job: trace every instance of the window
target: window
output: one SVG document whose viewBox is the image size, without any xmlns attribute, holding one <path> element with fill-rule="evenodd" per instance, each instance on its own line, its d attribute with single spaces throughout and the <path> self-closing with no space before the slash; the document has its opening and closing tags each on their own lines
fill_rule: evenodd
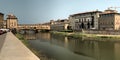
<svg viewBox="0 0 120 60">
<path fill-rule="evenodd" d="M 81 19 L 79 19 L 79 22 L 81 22 Z"/>
<path fill-rule="evenodd" d="M 85 23 L 86 22 L 86 18 L 84 18 Z"/>
</svg>

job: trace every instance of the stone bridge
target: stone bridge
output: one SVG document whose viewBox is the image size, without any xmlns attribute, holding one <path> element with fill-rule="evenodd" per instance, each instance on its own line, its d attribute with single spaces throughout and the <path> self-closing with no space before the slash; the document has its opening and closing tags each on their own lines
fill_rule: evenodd
<svg viewBox="0 0 120 60">
<path fill-rule="evenodd" d="M 37 30 L 50 30 L 50 25 L 48 24 L 19 24 L 18 26 L 18 30 L 28 30 L 32 29 Z"/>
</svg>

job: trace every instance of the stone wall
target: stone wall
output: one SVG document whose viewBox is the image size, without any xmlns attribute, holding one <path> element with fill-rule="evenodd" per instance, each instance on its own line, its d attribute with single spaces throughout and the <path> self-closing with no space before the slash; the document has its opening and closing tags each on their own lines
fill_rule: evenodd
<svg viewBox="0 0 120 60">
<path fill-rule="evenodd" d="M 81 32 L 89 34 L 101 34 L 114 35 L 120 35 L 120 31 L 118 30 L 84 30 Z"/>
</svg>

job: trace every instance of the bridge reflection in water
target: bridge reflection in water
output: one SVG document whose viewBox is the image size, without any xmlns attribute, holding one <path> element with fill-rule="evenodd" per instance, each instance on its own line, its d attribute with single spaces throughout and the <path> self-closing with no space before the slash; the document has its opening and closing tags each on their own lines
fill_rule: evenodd
<svg viewBox="0 0 120 60">
<path fill-rule="evenodd" d="M 56 60 L 120 60 L 120 41 L 115 39 L 115 40 L 105 38 L 97 39 L 89 38 L 81 37 L 81 39 L 74 39 L 69 37 L 65 37 L 57 35 L 55 35 L 48 33 L 40 33 L 33 35 L 37 37 L 34 37 L 37 39 L 35 40 L 29 40 L 29 42 L 33 48 L 37 49 L 38 51 L 42 51 L 42 53 L 43 53 L 48 57 L 50 57 Z"/>
<path fill-rule="evenodd" d="M 39 33 L 35 33 L 34 31 L 31 31 L 27 32 L 25 35 L 24 33 L 24 38 L 28 40 L 32 40 L 41 39 L 45 39 L 50 40 L 50 33 L 45 33 L 43 34 Z"/>
</svg>

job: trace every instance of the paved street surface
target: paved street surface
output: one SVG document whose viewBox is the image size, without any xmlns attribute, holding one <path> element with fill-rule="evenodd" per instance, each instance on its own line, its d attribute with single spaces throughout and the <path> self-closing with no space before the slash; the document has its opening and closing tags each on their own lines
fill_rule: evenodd
<svg viewBox="0 0 120 60">
<path fill-rule="evenodd" d="M 4 35 L 0 35 L 0 52 L 1 50 L 1 49 L 5 40 L 6 34 L 2 34 Z"/>
<path fill-rule="evenodd" d="M 0 56 L 0 60 L 41 60 L 29 50 L 19 39 L 18 41 L 18 37 L 17 39 L 11 32 L 8 32 L 6 35 L 5 41 L 3 40 L 1 40 L 5 42 L 4 43 L 1 49 Z M 2 38 L 4 38 L 3 36 Z"/>
</svg>

